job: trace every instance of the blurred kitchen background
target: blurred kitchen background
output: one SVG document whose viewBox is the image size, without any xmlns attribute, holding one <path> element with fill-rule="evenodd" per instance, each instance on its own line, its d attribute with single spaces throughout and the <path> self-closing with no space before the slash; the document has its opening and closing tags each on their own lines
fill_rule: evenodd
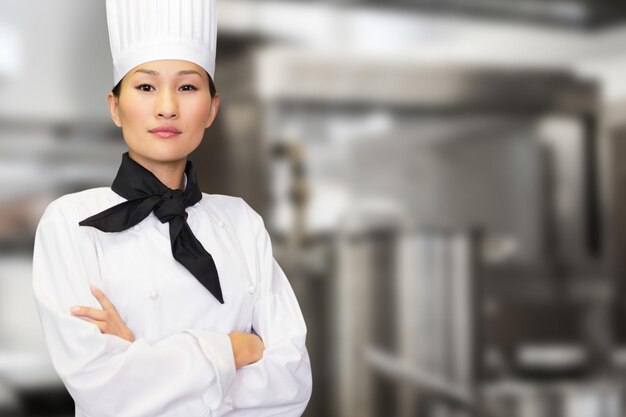
<svg viewBox="0 0 626 417">
<path fill-rule="evenodd" d="M 223 99 L 219 117 L 193 156 L 204 192 L 243 196 L 266 220 L 276 255 L 297 293 L 309 330 L 307 342 L 313 367 L 314 389 L 306 417 L 458 417 L 462 416 L 527 417 L 619 417 L 626 415 L 626 134 L 626 4 L 617 0 L 364 0 L 307 1 L 219 0 L 219 33 L 216 83 Z M 46 204 L 62 194 L 111 183 L 125 148 L 119 132 L 109 118 L 105 99 L 113 81 L 103 1 L 65 0 L 0 0 L 0 415 L 10 417 L 72 416 L 74 406 L 50 364 L 31 293 L 31 265 L 34 231 Z"/>
</svg>

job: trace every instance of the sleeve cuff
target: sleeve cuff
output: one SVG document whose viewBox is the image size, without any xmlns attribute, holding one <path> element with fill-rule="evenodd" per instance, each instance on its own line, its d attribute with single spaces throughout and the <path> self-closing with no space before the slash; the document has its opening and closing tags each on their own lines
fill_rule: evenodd
<svg viewBox="0 0 626 417">
<path fill-rule="evenodd" d="M 229 389 L 236 376 L 236 371 L 234 355 L 230 337 L 226 334 L 194 329 L 184 330 L 194 337 L 197 341 L 202 351 L 205 356 L 213 366 L 220 389 L 221 394 L 220 398 L 204 398 L 206 405 L 212 409 L 218 408 Z"/>
</svg>

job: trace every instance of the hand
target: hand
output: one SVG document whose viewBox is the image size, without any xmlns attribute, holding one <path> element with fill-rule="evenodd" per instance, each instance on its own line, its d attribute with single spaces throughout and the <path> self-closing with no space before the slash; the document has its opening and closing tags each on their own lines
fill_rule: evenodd
<svg viewBox="0 0 626 417">
<path fill-rule="evenodd" d="M 102 334 L 109 334 L 118 336 L 130 342 L 134 342 L 134 334 L 126 325 L 119 315 L 115 307 L 101 290 L 95 287 L 91 286 L 92 293 L 103 308 L 103 310 L 84 306 L 76 306 L 71 308 L 71 314 L 72 314 L 82 319 L 96 324 Z"/>
<path fill-rule="evenodd" d="M 238 332 L 234 332 L 229 334 L 233 348 L 233 350 L 235 361 L 236 369 L 240 369 L 242 367 L 258 361 L 263 357 L 263 351 L 265 348 L 264 343 L 258 335 L 254 334 Z"/>
</svg>

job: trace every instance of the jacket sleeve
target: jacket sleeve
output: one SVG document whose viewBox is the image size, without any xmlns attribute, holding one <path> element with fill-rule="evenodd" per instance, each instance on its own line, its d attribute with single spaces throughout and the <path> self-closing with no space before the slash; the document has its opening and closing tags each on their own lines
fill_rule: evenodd
<svg viewBox="0 0 626 417">
<path fill-rule="evenodd" d="M 258 288 L 259 293 L 255 303 L 252 322 L 253 329 L 262 339 L 265 345 L 263 357 L 260 361 L 241 368 L 237 371 L 237 375 L 225 400 L 233 409 L 227 416 L 232 417 L 253 416 L 257 417 L 272 416 L 301 416 L 311 396 L 312 384 L 311 367 L 305 341 L 307 330 L 298 302 L 286 276 L 273 256 L 270 238 L 259 215 L 250 208 L 249 209 L 257 246 L 257 265 L 259 273 Z"/>
<path fill-rule="evenodd" d="M 60 209 L 52 203 L 45 212 L 38 226 L 35 239 L 33 262 L 33 285 L 34 295 L 50 356 L 55 369 L 82 413 L 91 417 L 142 417 L 194 415 L 205 415 L 219 407 L 236 374 L 232 347 L 228 335 L 196 329 L 177 333 L 154 343 L 139 338 L 131 343 L 117 336 L 102 334 L 95 325 L 70 314 L 70 306 L 81 305 L 102 308 L 90 292 L 89 282 L 97 282 L 99 274 L 96 248 L 87 228 L 81 228 L 65 209 Z"/>
</svg>

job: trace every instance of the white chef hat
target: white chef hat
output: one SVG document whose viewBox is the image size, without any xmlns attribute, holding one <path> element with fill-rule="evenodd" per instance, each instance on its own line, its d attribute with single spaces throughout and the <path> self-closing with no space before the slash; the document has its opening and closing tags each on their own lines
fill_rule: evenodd
<svg viewBox="0 0 626 417">
<path fill-rule="evenodd" d="M 192 62 L 204 68 L 214 80 L 217 24 L 215 0 L 106 0 L 107 20 L 114 71 L 114 86 L 133 68 L 145 62 L 167 59 L 178 59 Z"/>
</svg>

